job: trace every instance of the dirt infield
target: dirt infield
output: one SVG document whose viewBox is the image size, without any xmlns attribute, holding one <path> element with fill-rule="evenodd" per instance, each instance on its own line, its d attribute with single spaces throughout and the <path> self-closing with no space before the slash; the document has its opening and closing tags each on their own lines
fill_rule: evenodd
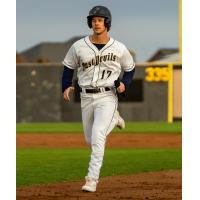
<svg viewBox="0 0 200 200">
<path fill-rule="evenodd" d="M 93 193 L 86 193 L 81 191 L 81 186 L 85 183 L 82 181 L 61 183 L 28 187 L 18 188 L 17 191 L 17 200 L 147 200 L 182 200 L 181 171 L 164 171 L 160 172 L 142 173 L 134 175 L 109 177 L 101 178 L 98 187 L 97 192 Z"/>
<path fill-rule="evenodd" d="M 115 147 L 128 148 L 126 147 L 133 148 L 181 148 L 182 138 L 181 134 L 110 134 L 107 138 L 107 142 L 106 147 Z M 36 134 L 30 133 L 32 134 L 17 134 L 17 147 L 28 147 L 32 148 L 36 147 L 39 148 L 39 147 L 43 148 L 47 147 L 48 148 L 53 148 L 53 147 L 57 148 L 61 147 L 62 148 L 82 147 L 82 148 L 86 147 L 87 149 L 87 145 L 84 139 L 84 135 L 82 134 Z"/>
<path fill-rule="evenodd" d="M 182 177 L 181 170 L 171 170 L 169 171 L 143 173 L 125 176 L 125 175 L 101 178 L 99 182 L 97 192 L 93 193 L 87 193 L 80 191 L 81 187 L 84 183 L 84 181 L 76 181 L 53 184 L 22 187 L 18 187 L 16 192 L 17 196 L 17 200 L 182 200 Z M 110 134 L 108 137 L 106 146 L 110 148 L 114 147 L 145 148 L 181 148 L 182 138 L 181 134 Z M 83 134 L 20 134 L 22 133 L 16 135 L 17 148 L 26 148 L 24 147 L 33 148 L 37 147 L 46 148 L 53 147 L 58 148 L 87 147 Z"/>
</svg>

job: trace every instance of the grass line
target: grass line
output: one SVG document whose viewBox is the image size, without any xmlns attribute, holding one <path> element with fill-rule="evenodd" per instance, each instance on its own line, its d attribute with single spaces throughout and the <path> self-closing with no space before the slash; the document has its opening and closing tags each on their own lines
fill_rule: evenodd
<svg viewBox="0 0 200 200">
<path fill-rule="evenodd" d="M 19 133 L 36 133 L 34 132 L 43 133 L 78 133 L 83 132 L 83 130 L 82 123 L 78 122 L 69 122 L 67 123 L 17 123 L 16 126 L 16 132 Z M 126 122 L 126 128 L 122 130 L 120 130 L 117 128 L 114 129 L 113 132 L 118 133 L 126 133 L 124 132 L 133 133 L 181 133 L 182 129 L 182 123 L 180 122 L 176 122 L 171 124 L 164 122 Z"/>
<path fill-rule="evenodd" d="M 62 182 L 63 181 L 78 180 L 83 179 L 87 172 L 88 163 L 90 158 L 90 151 L 87 149 L 17 149 L 17 169 L 16 173 L 17 177 L 17 187 L 21 186 L 39 184 Z M 111 176 L 123 174 L 130 174 L 142 172 L 156 171 L 172 169 L 181 169 L 182 164 L 181 161 L 181 149 L 107 149 L 105 153 L 104 164 L 101 171 L 101 177 L 106 176 Z"/>
</svg>

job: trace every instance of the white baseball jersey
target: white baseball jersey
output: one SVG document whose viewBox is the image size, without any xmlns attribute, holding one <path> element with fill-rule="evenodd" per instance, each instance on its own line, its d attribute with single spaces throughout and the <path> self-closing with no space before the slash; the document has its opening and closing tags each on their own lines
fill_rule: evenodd
<svg viewBox="0 0 200 200">
<path fill-rule="evenodd" d="M 83 88 L 100 87 L 114 87 L 114 82 L 119 76 L 122 70 L 127 72 L 133 70 L 135 64 L 131 55 L 125 45 L 117 41 L 112 38 L 110 38 L 109 42 L 100 50 L 90 41 L 89 36 L 81 39 L 76 42 L 72 45 L 64 59 L 63 64 L 68 67 L 72 69 L 77 69 L 77 74 L 79 86 Z"/>
</svg>

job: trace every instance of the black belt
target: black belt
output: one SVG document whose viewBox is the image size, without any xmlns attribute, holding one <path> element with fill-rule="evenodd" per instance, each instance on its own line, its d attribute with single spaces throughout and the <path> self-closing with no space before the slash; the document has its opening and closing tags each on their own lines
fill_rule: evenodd
<svg viewBox="0 0 200 200">
<path fill-rule="evenodd" d="M 110 91 L 111 89 L 107 87 L 105 87 L 103 91 L 102 88 L 97 88 L 89 89 L 85 89 L 85 93 L 99 93 L 105 91 Z M 80 88 L 80 92 L 82 92 L 82 88 Z"/>
</svg>

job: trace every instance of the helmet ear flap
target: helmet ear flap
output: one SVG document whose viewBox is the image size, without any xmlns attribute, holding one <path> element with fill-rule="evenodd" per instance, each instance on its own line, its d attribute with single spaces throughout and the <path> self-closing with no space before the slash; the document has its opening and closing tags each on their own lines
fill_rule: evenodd
<svg viewBox="0 0 200 200">
<path fill-rule="evenodd" d="M 91 27 L 92 29 L 92 21 L 90 17 L 87 18 L 87 23 L 90 29 Z"/>
<path fill-rule="evenodd" d="M 111 24 L 111 20 L 109 18 L 105 18 L 105 27 L 106 25 L 108 32 L 110 30 Z"/>
</svg>

